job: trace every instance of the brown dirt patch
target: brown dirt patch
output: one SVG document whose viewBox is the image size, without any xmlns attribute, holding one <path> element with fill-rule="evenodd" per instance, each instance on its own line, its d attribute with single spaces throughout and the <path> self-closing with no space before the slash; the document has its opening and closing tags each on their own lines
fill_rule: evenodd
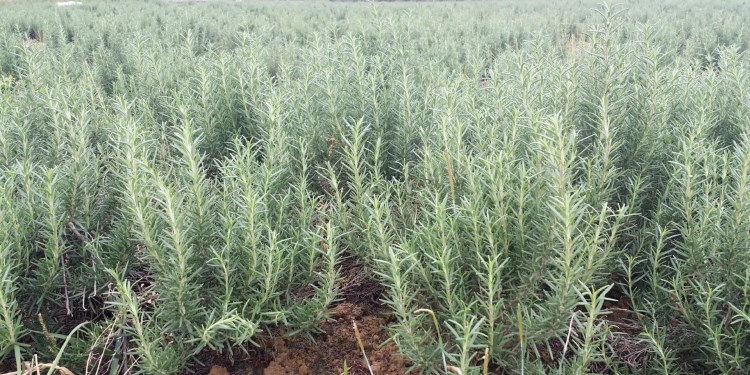
<svg viewBox="0 0 750 375">
<path fill-rule="evenodd" d="M 242 354 L 230 359 L 220 353 L 206 352 L 202 354 L 200 360 L 206 367 L 192 369 L 191 374 L 282 375 L 313 375 L 324 374 L 336 375 L 343 374 L 345 363 L 348 368 L 348 375 L 366 375 L 370 374 L 356 339 L 352 322 L 356 322 L 373 373 L 377 375 L 405 375 L 408 364 L 400 354 L 395 344 L 391 342 L 386 343 L 389 337 L 386 329 L 392 318 L 385 307 L 369 304 L 344 302 L 331 308 L 331 319 L 321 323 L 319 327 L 321 332 L 310 337 L 303 335 L 284 337 L 283 332 L 277 332 L 269 336 L 259 336 L 254 339 L 260 346 L 248 350 L 248 354 Z"/>
<path fill-rule="evenodd" d="M 389 341 L 387 329 L 393 318 L 389 310 L 380 301 L 383 288 L 363 265 L 350 257 L 339 265 L 339 295 L 343 300 L 330 308 L 330 318 L 318 325 L 319 332 L 311 336 L 301 335 L 286 337 L 284 327 L 275 328 L 267 335 L 260 334 L 254 338 L 259 347 L 248 348 L 248 353 L 235 356 L 230 360 L 225 354 L 213 353 L 203 353 L 199 359 L 206 367 L 201 369 L 194 368 L 192 374 L 206 374 L 214 365 L 213 371 L 226 369 L 229 374 L 246 375 L 338 375 L 343 373 L 345 364 L 350 375 L 369 375 L 370 373 L 356 339 L 353 322 L 357 325 L 372 372 L 377 375 L 404 375 L 408 364 L 400 354 L 395 344 Z"/>
<path fill-rule="evenodd" d="M 272 359 L 263 370 L 255 373 L 265 375 L 290 375 L 343 374 L 345 363 L 350 375 L 369 375 L 370 373 L 356 339 L 353 323 L 357 325 L 370 366 L 375 375 L 404 375 L 407 364 L 394 343 L 388 341 L 387 327 L 393 318 L 388 309 L 381 305 L 380 300 L 383 289 L 368 270 L 350 256 L 339 267 L 340 276 L 339 291 L 343 302 L 330 308 L 330 319 L 321 323 L 319 327 L 321 333 L 314 336 L 312 340 L 306 336 L 285 337 L 277 335 L 261 344 Z"/>
<path fill-rule="evenodd" d="M 333 319 L 323 323 L 320 328 L 324 332 L 313 341 L 303 337 L 291 338 L 276 337 L 272 341 L 273 360 L 263 371 L 263 375 L 285 375 L 341 374 L 346 364 L 351 375 L 370 374 L 357 342 L 352 322 L 356 322 L 368 358 L 373 372 L 379 375 L 398 375 L 405 374 L 406 363 L 393 343 L 382 344 L 389 338 L 385 328 L 388 323 L 388 316 L 381 311 L 366 308 L 371 307 L 345 302 L 331 309 Z"/>
</svg>

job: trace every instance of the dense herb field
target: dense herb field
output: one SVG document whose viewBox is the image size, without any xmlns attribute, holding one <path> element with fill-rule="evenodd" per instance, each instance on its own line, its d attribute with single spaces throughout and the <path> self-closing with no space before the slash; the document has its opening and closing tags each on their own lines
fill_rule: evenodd
<svg viewBox="0 0 750 375">
<path fill-rule="evenodd" d="M 496 374 L 591 373 L 644 374 L 746 374 L 750 365 L 750 64 L 748 55 L 750 7 L 743 1 L 631 1 L 616 7 L 590 1 L 525 1 L 418 3 L 85 2 L 63 8 L 50 2 L 0 3 L 0 370 L 20 373 L 38 363 L 90 374 L 205 372 L 215 363 L 239 373 L 382 374 L 417 373 Z"/>
</svg>

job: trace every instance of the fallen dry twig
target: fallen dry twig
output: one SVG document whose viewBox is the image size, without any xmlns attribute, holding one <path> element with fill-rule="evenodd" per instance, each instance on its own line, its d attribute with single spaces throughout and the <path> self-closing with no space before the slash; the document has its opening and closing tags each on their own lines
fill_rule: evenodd
<svg viewBox="0 0 750 375">
<path fill-rule="evenodd" d="M 20 374 L 25 375 L 29 375 L 38 374 L 47 369 L 54 368 L 58 372 L 63 375 L 76 375 L 71 371 L 64 367 L 59 366 L 55 366 L 52 364 L 38 364 L 32 367 L 30 362 L 24 362 L 24 371 Z M 17 371 L 5 373 L 0 375 L 17 375 Z"/>
</svg>

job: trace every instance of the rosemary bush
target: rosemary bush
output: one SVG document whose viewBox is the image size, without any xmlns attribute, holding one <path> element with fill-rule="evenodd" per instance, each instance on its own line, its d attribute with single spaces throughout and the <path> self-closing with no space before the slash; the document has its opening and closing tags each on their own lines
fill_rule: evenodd
<svg viewBox="0 0 750 375">
<path fill-rule="evenodd" d="M 287 334 L 312 335 L 342 297 L 342 269 L 350 258 L 372 270 L 385 291 L 379 297 L 394 317 L 388 333 L 415 373 L 745 373 L 750 365 L 750 66 L 743 2 L 668 1 L 662 8 L 636 1 L 620 7 L 584 1 L 566 5 L 538 1 L 395 4 L 92 2 L 65 8 L 50 3 L 2 4 L 0 38 L 0 352 L 1 368 L 21 372 L 32 356 L 82 372 L 168 374 L 188 371 L 206 349 L 228 354 L 251 347 L 256 333 L 282 326 Z"/>
</svg>

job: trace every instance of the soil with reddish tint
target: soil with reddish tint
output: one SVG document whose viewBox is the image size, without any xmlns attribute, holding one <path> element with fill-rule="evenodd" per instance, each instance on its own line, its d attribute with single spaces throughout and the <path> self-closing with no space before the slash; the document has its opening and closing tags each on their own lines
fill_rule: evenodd
<svg viewBox="0 0 750 375">
<path fill-rule="evenodd" d="M 218 353 L 203 353 L 199 359 L 206 367 L 193 369 L 192 374 L 206 374 L 213 370 L 213 375 L 222 375 L 226 373 L 236 375 L 343 375 L 345 364 L 350 375 L 369 375 L 370 373 L 356 337 L 353 323 L 356 323 L 372 372 L 377 375 L 403 375 L 408 365 L 405 360 L 399 353 L 395 344 L 391 342 L 385 343 L 388 339 L 387 326 L 392 323 L 392 317 L 388 310 L 380 302 L 382 288 L 360 264 L 350 261 L 341 265 L 340 303 L 330 308 L 330 318 L 319 325 L 320 332 L 312 335 L 312 339 L 307 335 L 286 336 L 282 326 L 276 330 L 271 330 L 269 335 L 260 334 L 253 338 L 259 347 L 248 348 L 248 354 L 236 354 L 232 360 Z"/>
<path fill-rule="evenodd" d="M 386 328 L 391 319 L 386 309 L 372 304 L 344 302 L 331 308 L 331 318 L 320 325 L 321 332 L 312 337 L 301 335 L 286 337 L 280 332 L 270 335 L 258 335 L 254 339 L 260 346 L 249 349 L 247 355 L 238 353 L 232 360 L 218 353 L 204 352 L 200 359 L 206 367 L 192 369 L 191 373 L 221 375 L 227 374 L 238 375 L 343 375 L 345 364 L 348 368 L 348 374 L 357 375 L 366 375 L 370 374 L 355 335 L 353 322 L 356 324 L 373 373 L 379 375 L 403 375 L 408 365 L 392 342 L 385 343 L 388 339 Z"/>
<path fill-rule="evenodd" d="M 365 311 L 365 306 L 345 302 L 331 309 L 333 319 L 320 325 L 323 332 L 314 342 L 304 337 L 292 338 L 273 338 L 271 348 L 274 358 L 263 371 L 263 375 L 287 375 L 342 374 L 346 362 L 350 374 L 369 374 L 363 355 L 357 341 L 353 325 L 354 321 L 362 338 L 364 348 L 374 374 L 385 375 L 404 374 L 406 364 L 393 343 L 381 344 L 389 338 L 384 328 L 388 323 L 388 317 L 380 311 Z"/>
</svg>

